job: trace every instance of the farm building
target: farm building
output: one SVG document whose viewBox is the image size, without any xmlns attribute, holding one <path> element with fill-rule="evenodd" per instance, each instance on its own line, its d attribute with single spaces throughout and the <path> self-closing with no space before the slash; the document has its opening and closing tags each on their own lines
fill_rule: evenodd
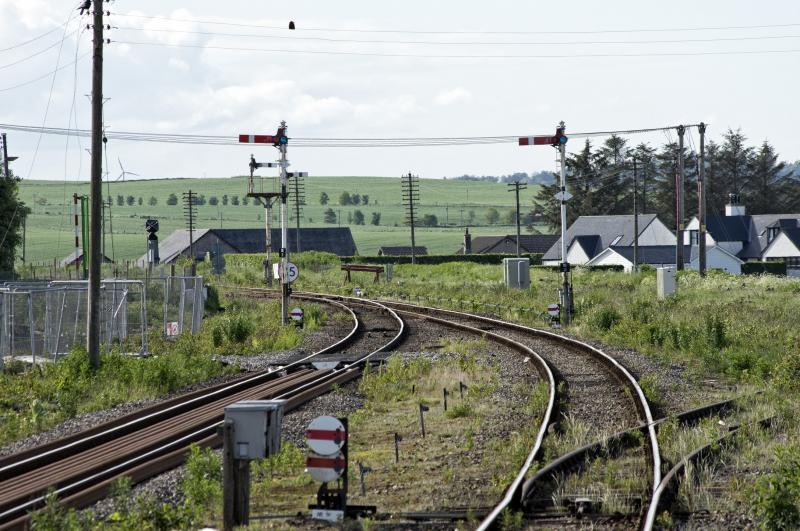
<svg viewBox="0 0 800 531">
<path fill-rule="evenodd" d="M 632 247 L 634 238 L 634 215 L 606 215 L 604 216 L 581 216 L 567 229 L 567 261 L 574 265 L 585 265 L 607 248 L 613 246 Z M 664 246 L 675 245 L 676 239 L 672 231 L 658 219 L 657 214 L 640 214 L 638 222 L 638 238 L 640 246 Z M 544 265 L 556 265 L 561 262 L 561 239 L 560 236 L 544 255 L 542 260 Z"/>
<path fill-rule="evenodd" d="M 63 268 L 79 266 L 82 264 L 83 256 L 83 250 L 81 249 L 76 250 L 78 251 L 74 251 L 69 255 L 60 261 L 60 267 Z M 101 259 L 102 263 L 108 263 L 106 264 L 114 263 L 111 259 L 104 255 L 101 255 Z"/>
<path fill-rule="evenodd" d="M 467 229 L 464 235 L 464 242 L 456 254 L 512 254 L 516 253 L 516 247 L 517 239 L 516 235 L 488 236 L 480 236 L 472 238 Z M 521 235 L 519 240 L 520 244 L 520 252 L 525 254 L 544 253 L 560 238 L 556 235 Z"/>
<path fill-rule="evenodd" d="M 670 267 L 676 265 L 676 245 L 665 245 L 663 246 L 639 246 L 638 262 L 641 266 L 645 264 L 655 267 Z M 633 269 L 633 246 L 611 246 L 604 250 L 586 264 L 590 266 L 615 265 L 622 265 L 627 273 Z M 707 247 L 707 268 L 722 270 L 734 274 L 740 274 L 743 261 L 719 246 Z M 684 246 L 684 255 L 688 269 L 699 270 L 698 247 Z"/>
<path fill-rule="evenodd" d="M 207 253 L 216 253 L 217 244 L 222 254 L 257 253 L 265 252 L 265 229 L 247 228 L 245 229 L 198 229 L 193 231 L 194 242 L 193 249 L 195 259 L 202 260 Z M 331 228 L 300 228 L 300 251 L 319 251 L 332 253 L 341 256 L 351 256 L 357 254 L 356 246 L 349 227 L 335 227 Z M 189 230 L 181 229 L 174 232 L 160 242 L 159 247 L 160 262 L 164 264 L 174 263 L 181 257 L 190 255 Z M 281 243 L 280 229 L 273 229 L 271 233 L 272 241 L 272 250 L 277 253 L 280 249 Z M 288 231 L 289 253 L 296 252 L 296 229 L 290 227 Z M 137 261 L 137 265 L 146 266 L 147 257 L 145 253 Z"/>
<path fill-rule="evenodd" d="M 400 246 L 388 247 L 379 247 L 378 256 L 410 256 L 412 253 L 412 246 Z M 429 254 L 425 246 L 416 246 L 413 248 L 415 256 L 420 256 Z"/>
</svg>

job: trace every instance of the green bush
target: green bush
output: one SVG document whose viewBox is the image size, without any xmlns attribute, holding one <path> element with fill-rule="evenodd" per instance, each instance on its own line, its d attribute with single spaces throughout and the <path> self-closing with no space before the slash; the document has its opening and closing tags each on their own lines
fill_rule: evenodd
<svg viewBox="0 0 800 531">
<path fill-rule="evenodd" d="M 483 264 L 501 264 L 504 258 L 511 258 L 517 256 L 514 254 L 482 254 L 460 255 L 453 254 L 451 255 L 424 255 L 415 257 L 416 263 L 422 265 L 434 265 L 452 262 L 465 262 Z M 411 264 L 411 255 L 405 256 L 374 256 L 368 257 L 362 256 L 344 257 L 340 258 L 342 263 L 360 263 L 383 264 L 391 263 L 396 264 Z M 530 263 L 533 265 L 541 264 L 542 253 L 534 253 L 532 254 L 522 254 L 521 257 L 526 258 L 530 258 Z"/>
<path fill-rule="evenodd" d="M 250 337 L 254 329 L 254 325 L 250 317 L 243 312 L 237 312 L 226 315 L 222 323 L 224 334 L 229 342 L 238 344 L 243 343 Z"/>
<path fill-rule="evenodd" d="M 612 328 L 616 324 L 620 322 L 622 318 L 617 310 L 613 308 L 603 307 L 605 308 L 600 308 L 592 313 L 589 319 L 589 325 L 596 329 L 606 331 Z"/>
<path fill-rule="evenodd" d="M 759 477 L 756 481 L 752 499 L 753 512 L 761 519 L 763 529 L 778 530 L 797 529 L 800 525 L 800 448 L 796 445 L 788 445 L 777 448 L 776 453 L 776 465 L 772 473 Z"/>
<path fill-rule="evenodd" d="M 206 514 L 209 510 L 213 511 L 222 500 L 222 466 L 221 459 L 211 448 L 201 448 L 193 443 L 186 464 L 186 475 L 181 484 L 181 488 L 186 498 L 186 503 L 192 507 L 198 515 Z"/>
</svg>

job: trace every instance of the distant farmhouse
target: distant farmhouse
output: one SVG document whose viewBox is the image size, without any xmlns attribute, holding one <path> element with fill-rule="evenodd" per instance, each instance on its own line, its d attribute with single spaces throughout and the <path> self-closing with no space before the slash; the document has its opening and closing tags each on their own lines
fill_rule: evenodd
<svg viewBox="0 0 800 531">
<path fill-rule="evenodd" d="M 461 247 L 455 254 L 515 254 L 517 250 L 517 235 L 488 236 L 480 236 L 472 238 L 467 228 L 464 235 L 464 241 Z M 560 238 L 555 235 L 520 235 L 520 253 L 527 254 L 545 253 Z"/>
<path fill-rule="evenodd" d="M 779 214 L 747 215 L 736 194 L 731 194 L 724 215 L 710 215 L 706 221 L 707 267 L 740 275 L 743 263 L 750 261 L 786 261 L 788 275 L 800 276 L 800 214 Z M 633 268 L 634 215 L 611 215 L 607 216 L 581 216 L 567 230 L 567 261 L 574 265 L 622 265 L 627 272 Z M 675 266 L 676 236 L 653 214 L 639 214 L 638 262 L 656 267 Z M 687 224 L 684 234 L 684 256 L 687 269 L 699 269 L 699 220 L 695 217 Z M 558 265 L 561 260 L 561 241 L 559 237 L 543 256 L 543 265 Z"/>
<path fill-rule="evenodd" d="M 63 268 L 73 267 L 82 265 L 83 256 L 84 254 L 82 249 L 78 249 L 77 251 L 74 251 L 69 255 L 60 261 L 60 267 Z M 109 264 L 115 263 L 111 259 L 106 256 L 101 254 L 101 262 Z"/>
<path fill-rule="evenodd" d="M 708 246 L 720 246 L 744 261 L 785 261 L 787 265 L 787 274 L 800 277 L 800 214 L 774 214 L 748 215 L 737 194 L 730 194 L 724 216 L 708 216 L 706 242 Z M 684 242 L 696 246 L 699 238 L 699 222 L 695 216 L 687 225 Z"/>
<path fill-rule="evenodd" d="M 605 216 L 581 216 L 567 229 L 567 260 L 572 265 L 586 265 L 606 249 L 613 246 L 624 247 L 634 246 L 634 215 L 607 215 Z M 638 222 L 638 241 L 640 248 L 644 246 L 675 246 L 676 238 L 672 231 L 661 222 L 655 214 L 640 214 Z M 544 265 L 558 265 L 561 261 L 561 240 L 559 236 L 553 245 L 547 250 L 542 259 Z"/>
<path fill-rule="evenodd" d="M 215 254 L 218 244 L 221 254 L 257 253 L 265 252 L 266 240 L 265 229 L 247 228 L 245 229 L 197 229 L 193 231 L 194 244 L 193 249 L 195 260 L 202 260 L 207 253 Z M 334 227 L 332 228 L 300 228 L 300 251 L 317 251 L 333 253 L 339 256 L 352 256 L 357 254 L 357 249 L 349 227 Z M 190 255 L 189 230 L 181 229 L 174 232 L 159 243 L 159 257 L 162 264 L 175 263 L 179 258 Z M 280 228 L 271 230 L 273 252 L 279 252 L 281 245 Z M 288 231 L 289 253 L 296 252 L 296 229 L 290 228 Z M 144 254 L 135 262 L 140 266 L 146 266 L 148 255 Z"/>
<path fill-rule="evenodd" d="M 378 256 L 411 256 L 412 252 L 412 246 L 385 246 L 379 248 Z M 427 248 L 424 246 L 413 246 L 415 256 L 422 256 L 428 254 Z"/>
</svg>

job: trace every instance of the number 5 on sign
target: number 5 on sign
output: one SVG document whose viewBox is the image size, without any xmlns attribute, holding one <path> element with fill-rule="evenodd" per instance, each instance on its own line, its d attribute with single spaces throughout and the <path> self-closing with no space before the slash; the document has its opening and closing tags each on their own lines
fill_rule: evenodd
<svg viewBox="0 0 800 531">
<path fill-rule="evenodd" d="M 286 280 L 289 284 L 293 282 L 299 277 L 299 270 L 295 264 L 290 262 L 286 264 Z"/>
</svg>

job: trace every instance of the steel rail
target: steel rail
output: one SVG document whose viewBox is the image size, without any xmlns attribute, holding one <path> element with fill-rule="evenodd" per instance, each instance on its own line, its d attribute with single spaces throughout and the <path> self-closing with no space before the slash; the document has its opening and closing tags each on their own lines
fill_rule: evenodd
<svg viewBox="0 0 800 531">
<path fill-rule="evenodd" d="M 74 435 L 64 444 L 63 440 L 24 452 L 20 460 L 20 454 L 9 456 L 2 460 L 1 477 L 12 481 L 19 475 L 67 459 L 72 455 L 131 433 L 146 423 L 164 419 L 177 413 L 186 412 L 193 404 L 202 407 L 215 398 L 219 399 L 238 391 L 240 395 L 256 385 L 255 395 L 263 395 L 266 390 L 259 391 L 257 385 L 263 385 L 263 381 L 279 383 L 283 380 L 277 377 L 279 370 L 269 370 L 252 377 L 242 378 L 231 384 L 218 384 L 210 393 L 201 391 L 190 393 L 188 401 L 181 397 L 167 401 L 167 407 L 160 409 L 156 406 L 147 409 L 144 414 L 132 414 L 89 430 L 88 436 Z M 352 342 L 360 326 L 357 316 L 345 305 L 332 301 L 323 301 L 339 307 L 349 312 L 354 321 L 353 329 L 343 338 L 331 345 L 282 368 L 299 366 L 315 356 L 342 348 Z M 5 528 L 9 525 L 23 525 L 27 517 L 8 522 L 17 513 L 34 508 L 44 498 L 32 496 L 26 503 L 5 509 L 0 515 L 0 528 Z M 128 466 L 170 449 L 174 443 L 168 442 L 148 450 L 142 457 L 123 460 L 123 465 Z M 68 493 L 86 484 L 86 472 L 82 472 L 76 482 L 58 487 L 57 493 Z M 118 463 L 106 467 L 100 474 L 87 473 L 93 482 L 120 469 L 122 465 Z M 313 393 L 308 393 L 312 382 L 295 387 L 296 394 L 314 398 Z M 322 383 L 335 381 L 331 371 L 322 371 L 322 376 L 314 380 Z M 182 434 L 179 440 L 195 441 L 202 429 L 186 435 Z M 314 371 L 295 373 L 285 379 L 291 382 Z M 256 398 L 246 393 L 245 398 Z M 292 394 L 284 392 L 281 396 Z"/>
<path fill-rule="evenodd" d="M 397 301 L 381 301 L 386 304 L 395 307 L 407 308 L 448 315 L 469 320 L 475 320 L 495 325 L 502 328 L 515 330 L 560 342 L 583 351 L 603 363 L 622 385 L 629 389 L 635 398 L 634 403 L 641 419 L 646 426 L 648 446 L 650 447 L 650 459 L 652 467 L 652 480 L 651 495 L 655 490 L 661 481 L 661 461 L 657 436 L 655 431 L 653 415 L 643 391 L 634 376 L 619 362 L 601 350 L 582 341 L 551 332 L 494 318 L 476 315 L 458 311 L 411 304 Z M 480 529 L 486 529 L 495 524 L 497 516 L 494 510 L 480 525 Z"/>
<path fill-rule="evenodd" d="M 689 463 L 695 463 L 701 458 L 720 451 L 725 446 L 734 443 L 733 437 L 744 425 L 731 426 L 728 432 L 712 442 L 697 448 L 685 456 L 665 474 L 662 480 L 655 490 L 652 497 L 642 529 L 646 531 L 651 531 L 654 527 L 659 508 L 667 503 L 666 499 L 667 493 L 673 494 L 677 489 L 677 484 L 680 480 L 680 472 L 684 470 Z M 758 425 L 762 427 L 767 427 L 774 421 L 775 417 L 771 416 L 746 425 Z"/>
</svg>

